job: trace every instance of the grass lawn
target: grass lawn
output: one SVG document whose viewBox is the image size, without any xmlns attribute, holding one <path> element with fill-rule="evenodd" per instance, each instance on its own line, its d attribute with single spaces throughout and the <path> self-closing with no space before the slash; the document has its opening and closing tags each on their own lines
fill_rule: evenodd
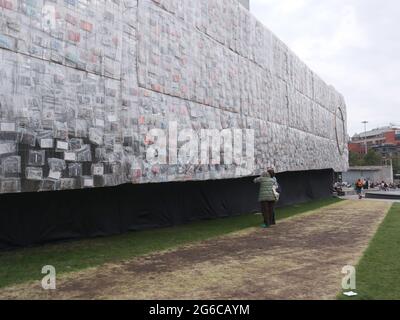
<svg viewBox="0 0 400 320">
<path fill-rule="evenodd" d="M 107 262 L 119 261 L 154 252 L 173 248 L 182 245 L 203 240 L 260 225 L 262 218 L 257 215 L 245 215 L 241 216 L 222 219 L 202 221 L 182 226 L 129 233 L 121 235 L 63 243 L 53 244 L 33 248 L 21 249 L 14 251 L 0 253 L 0 288 L 30 280 L 37 280 L 42 278 L 41 269 L 44 265 L 53 265 L 56 269 L 58 274 L 79 270 L 100 265 Z M 330 198 L 277 209 L 277 220 L 283 219 L 341 201 L 335 198 Z"/>
<path fill-rule="evenodd" d="M 356 283 L 358 296 L 352 298 L 348 298 L 340 294 L 339 299 L 352 300 L 356 299 L 363 300 L 369 299 L 384 300 L 400 300 L 400 204 L 393 205 L 386 218 L 379 228 L 377 232 L 356 268 Z"/>
</svg>

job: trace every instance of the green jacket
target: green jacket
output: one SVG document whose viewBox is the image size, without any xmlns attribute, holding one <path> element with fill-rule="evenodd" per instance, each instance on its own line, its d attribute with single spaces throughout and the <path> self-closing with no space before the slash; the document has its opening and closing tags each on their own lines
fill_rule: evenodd
<svg viewBox="0 0 400 320">
<path fill-rule="evenodd" d="M 268 176 L 263 176 L 254 180 L 255 183 L 260 183 L 259 196 L 259 200 L 260 202 L 267 201 L 275 201 L 277 200 L 273 189 L 274 187 L 274 183 L 275 183 L 274 179 Z"/>
</svg>

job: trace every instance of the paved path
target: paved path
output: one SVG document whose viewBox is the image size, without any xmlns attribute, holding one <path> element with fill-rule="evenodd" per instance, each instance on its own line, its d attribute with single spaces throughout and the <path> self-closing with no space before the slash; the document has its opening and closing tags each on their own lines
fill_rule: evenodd
<svg viewBox="0 0 400 320">
<path fill-rule="evenodd" d="M 42 290 L 38 282 L 25 284 L 0 290 L 0 298 L 69 299 L 334 299 L 340 289 L 342 276 L 341 271 L 343 266 L 356 264 L 392 204 L 388 202 L 372 201 L 346 201 L 279 222 L 277 226 L 266 230 L 253 228 L 240 232 L 162 253 L 153 254 L 117 264 L 109 264 L 62 276 L 57 283 L 57 290 L 49 293 Z"/>
<path fill-rule="evenodd" d="M 400 201 L 400 200 L 392 199 L 379 199 L 367 198 L 363 198 L 362 202 L 363 201 L 380 201 L 394 203 L 399 203 Z M 341 199 L 346 200 L 357 200 L 358 202 L 358 196 L 356 195 L 350 195 L 348 196 L 340 197 Z"/>
</svg>

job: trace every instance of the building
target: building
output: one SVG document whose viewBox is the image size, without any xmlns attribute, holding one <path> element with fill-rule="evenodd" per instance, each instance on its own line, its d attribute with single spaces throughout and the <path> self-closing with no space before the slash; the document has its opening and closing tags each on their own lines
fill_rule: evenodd
<svg viewBox="0 0 400 320">
<path fill-rule="evenodd" d="M 239 0 L 239 1 L 245 8 L 250 9 L 250 7 L 249 0 Z"/>
<path fill-rule="evenodd" d="M 346 171 L 348 164 L 346 103 L 343 96 L 319 77 L 286 45 L 236 0 L 179 0 L 97 1 L 94 7 L 75 1 L 18 1 L 10 0 L 0 11 L 1 20 L 5 22 L 0 29 L 0 200 L 1 211 L 0 247 L 21 246 L 58 240 L 113 234 L 139 229 L 175 225 L 199 219 L 231 216 L 260 210 L 253 178 L 270 166 L 275 167 L 284 192 L 280 204 L 289 204 L 329 195 L 334 171 Z M 221 136 L 232 144 L 221 147 Z M 205 143 L 197 138 L 206 133 Z"/>
<path fill-rule="evenodd" d="M 379 183 L 383 181 L 387 183 L 393 183 L 394 178 L 393 174 L 393 170 L 392 166 L 363 166 L 361 167 L 350 167 L 348 171 L 342 173 L 342 181 L 353 184 L 359 179 L 366 180 L 373 183 Z"/>
<path fill-rule="evenodd" d="M 342 181 L 348 183 L 353 184 L 359 179 L 367 180 L 372 183 L 379 183 L 383 181 L 387 183 L 393 183 L 394 181 L 393 170 L 392 166 L 360 166 L 358 167 L 350 167 L 348 171 L 342 173 Z"/>
<path fill-rule="evenodd" d="M 349 151 L 357 153 L 365 153 L 367 144 L 368 149 L 373 149 L 382 154 L 384 157 L 394 155 L 400 153 L 400 127 L 394 126 L 390 126 L 384 127 L 371 130 L 364 133 L 357 134 L 353 136 L 349 145 Z"/>
</svg>

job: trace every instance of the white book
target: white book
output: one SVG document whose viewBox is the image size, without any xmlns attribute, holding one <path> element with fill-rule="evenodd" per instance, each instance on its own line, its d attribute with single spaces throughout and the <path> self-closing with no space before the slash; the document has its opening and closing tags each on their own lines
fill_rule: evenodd
<svg viewBox="0 0 400 320">
<path fill-rule="evenodd" d="M 76 153 L 74 152 L 64 152 L 64 160 L 69 161 L 76 161 Z"/>
<path fill-rule="evenodd" d="M 55 148 L 62 150 L 68 150 L 68 142 L 62 141 L 57 141 L 57 147 Z"/>
<path fill-rule="evenodd" d="M 54 171 L 50 170 L 48 178 L 54 179 L 55 180 L 59 180 L 61 177 L 61 172 L 59 171 Z"/>
<path fill-rule="evenodd" d="M 44 149 L 54 148 L 53 147 L 54 143 L 53 140 L 54 139 L 41 139 L 40 142 L 40 147 Z"/>
</svg>

